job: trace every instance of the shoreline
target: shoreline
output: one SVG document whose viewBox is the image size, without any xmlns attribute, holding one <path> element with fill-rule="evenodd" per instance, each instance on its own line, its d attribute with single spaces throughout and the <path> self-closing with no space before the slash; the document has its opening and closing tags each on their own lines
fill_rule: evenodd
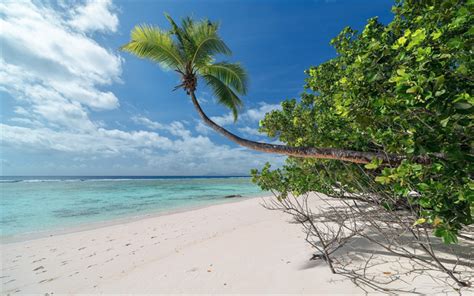
<svg viewBox="0 0 474 296">
<path fill-rule="evenodd" d="M 260 294 L 277 293 L 300 294 L 360 294 L 359 290 L 349 281 L 340 276 L 331 274 L 326 265 L 320 262 L 310 261 L 312 250 L 304 240 L 304 235 L 299 225 L 288 223 L 290 217 L 285 213 L 263 209 L 260 198 L 247 198 L 197 209 L 143 219 L 131 222 L 49 237 L 1 245 L 2 269 L 0 279 L 2 283 L 2 294 L 126 294 L 230 294 Z"/>
<path fill-rule="evenodd" d="M 342 275 L 332 274 L 327 264 L 322 260 L 310 260 L 316 251 L 305 240 L 306 235 L 299 224 L 294 222 L 292 216 L 280 211 L 268 210 L 261 205 L 262 201 L 269 201 L 270 196 L 259 196 L 170 213 L 157 215 L 136 220 L 91 229 L 0 245 L 2 294 L 187 294 L 273 294 L 364 295 L 363 291 Z M 436 285 L 428 278 L 417 282 L 421 292 L 432 292 Z M 400 265 L 388 261 L 380 267 L 382 271 L 398 272 Z M 367 248 L 366 243 L 358 239 L 350 246 L 363 250 Z M 325 204 L 316 198 L 315 203 Z"/>
<path fill-rule="evenodd" d="M 117 218 L 105 221 L 87 222 L 83 224 L 70 226 L 65 228 L 33 232 L 25 233 L 16 235 L 0 236 L 0 246 L 5 245 L 36 240 L 45 238 L 92 230 L 112 226 L 130 223 L 142 220 L 151 219 L 158 217 L 193 211 L 217 205 L 241 202 L 249 199 L 264 198 L 270 197 L 269 194 L 262 193 L 257 195 L 236 197 L 234 198 L 227 198 L 223 197 L 216 202 L 213 202 L 205 205 L 185 206 L 172 209 L 167 209 L 160 211 L 156 211 L 153 213 L 144 213 L 143 215 L 139 215 Z"/>
</svg>

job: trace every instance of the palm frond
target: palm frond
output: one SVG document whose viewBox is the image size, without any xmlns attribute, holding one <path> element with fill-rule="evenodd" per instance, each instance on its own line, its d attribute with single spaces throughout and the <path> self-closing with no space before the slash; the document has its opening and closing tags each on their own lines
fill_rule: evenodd
<svg viewBox="0 0 474 296">
<path fill-rule="evenodd" d="M 217 34 L 218 27 L 218 23 L 213 23 L 207 20 L 204 20 L 193 24 L 192 29 L 189 34 L 193 40 L 195 45 L 195 49 L 191 59 L 190 60 L 192 65 L 194 65 L 198 68 L 212 61 L 212 56 L 218 54 L 230 55 L 231 51 L 222 39 Z"/>
<path fill-rule="evenodd" d="M 190 61 L 190 57 L 194 54 L 196 47 L 195 41 L 190 34 L 194 25 L 194 21 L 189 17 L 183 18 L 181 27 L 177 25 L 177 23 L 171 18 L 172 17 L 165 12 L 165 16 L 168 20 L 172 27 L 171 33 L 176 36 L 180 48 L 186 55 L 186 61 L 188 62 Z M 191 63 L 188 64 L 191 65 Z"/>
<path fill-rule="evenodd" d="M 235 120 L 237 120 L 238 116 L 239 110 L 243 105 L 241 100 L 230 87 L 218 78 L 210 74 L 205 74 L 201 77 L 207 82 L 207 86 L 211 87 L 217 98 L 219 103 L 229 108 L 232 112 Z"/>
<path fill-rule="evenodd" d="M 223 62 L 219 62 L 202 67 L 199 71 L 203 74 L 209 74 L 217 78 L 225 84 L 232 87 L 237 93 L 244 95 L 247 93 L 247 84 L 248 80 L 247 78 L 247 74 L 240 64 L 234 63 Z"/>
<path fill-rule="evenodd" d="M 159 28 L 147 25 L 140 25 L 134 27 L 131 32 L 131 41 L 120 48 L 122 50 L 133 54 L 141 58 L 149 59 L 173 69 L 184 69 L 184 64 L 183 54 L 170 36 L 168 32 L 163 31 Z"/>
</svg>

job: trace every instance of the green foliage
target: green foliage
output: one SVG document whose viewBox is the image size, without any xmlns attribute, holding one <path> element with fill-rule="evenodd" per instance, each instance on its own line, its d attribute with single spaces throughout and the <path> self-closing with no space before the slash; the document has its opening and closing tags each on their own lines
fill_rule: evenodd
<svg viewBox="0 0 474 296">
<path fill-rule="evenodd" d="M 230 55 L 231 51 L 218 34 L 218 24 L 207 20 L 195 21 L 190 18 L 184 18 L 179 26 L 169 15 L 165 14 L 171 26 L 170 30 L 166 31 L 159 28 L 147 25 L 136 26 L 131 33 L 131 41 L 121 47 L 121 50 L 131 53 L 139 57 L 151 60 L 166 68 L 175 70 L 181 74 L 183 79 L 196 76 L 202 79 L 212 90 L 220 103 L 229 108 L 237 119 L 238 112 L 243 104 L 238 95 L 245 95 L 247 90 L 247 76 L 245 71 L 239 63 L 215 62 L 215 56 L 220 55 Z"/>
<path fill-rule="evenodd" d="M 291 146 L 306 147 L 330 147 L 366 151 L 383 151 L 407 156 L 407 160 L 394 167 L 384 166 L 377 159 L 363 167 L 338 161 L 289 158 L 284 168 L 272 170 L 266 165 L 261 171 L 253 170 L 254 179 L 263 189 L 281 192 L 283 198 L 289 193 L 299 194 L 316 190 L 333 196 L 336 188 L 355 193 L 361 190 L 388 195 L 397 200 L 408 202 L 417 210 L 417 225 L 432 225 L 435 235 L 443 238 L 446 243 L 457 242 L 456 235 L 463 226 L 471 224 L 474 215 L 473 148 L 473 89 L 474 1 L 450 0 L 439 1 L 421 0 L 397 1 L 393 8 L 394 18 L 390 24 L 383 25 L 374 18 L 370 20 L 360 34 L 346 27 L 331 43 L 337 51 L 337 57 L 307 71 L 306 91 L 299 100 L 287 100 L 282 103 L 282 110 L 269 112 L 261 123 L 261 130 Z M 426 155 L 444 154 L 443 158 L 432 156 L 433 162 L 425 166 L 410 161 L 411 156 Z M 395 204 L 387 202 L 386 209 L 393 209 Z"/>
</svg>

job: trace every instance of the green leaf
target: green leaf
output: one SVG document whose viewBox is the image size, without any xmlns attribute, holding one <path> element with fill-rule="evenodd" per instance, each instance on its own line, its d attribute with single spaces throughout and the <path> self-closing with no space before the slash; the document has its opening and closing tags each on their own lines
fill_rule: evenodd
<svg viewBox="0 0 474 296">
<path fill-rule="evenodd" d="M 411 36 L 411 42 L 408 44 L 407 49 L 409 50 L 414 47 L 420 44 L 426 37 L 425 29 L 417 29 Z"/>
<path fill-rule="evenodd" d="M 389 184 L 390 182 L 390 177 L 382 176 L 377 176 L 375 179 L 375 181 L 381 184 Z"/>
<path fill-rule="evenodd" d="M 369 163 L 364 166 L 366 169 L 375 169 L 379 166 L 377 165 L 379 164 Z"/>
<path fill-rule="evenodd" d="M 220 80 L 227 85 L 231 86 L 234 90 L 240 94 L 246 94 L 247 90 L 247 75 L 245 71 L 239 64 L 235 64 L 223 62 L 207 65 L 199 70 L 204 75 L 208 74 L 212 75 Z"/>
<path fill-rule="evenodd" d="M 458 102 L 454 104 L 454 106 L 456 109 L 467 110 L 465 109 L 469 109 L 473 106 L 467 102 Z"/>
<path fill-rule="evenodd" d="M 446 127 L 448 122 L 449 122 L 450 118 L 451 117 L 448 117 L 440 121 L 440 123 L 442 127 Z"/>
<path fill-rule="evenodd" d="M 421 218 L 417 219 L 413 225 L 414 226 L 422 224 L 426 222 L 426 219 L 424 218 Z"/>
<path fill-rule="evenodd" d="M 420 91 L 420 87 L 416 86 L 414 86 L 406 90 L 406 93 L 411 94 L 415 94 L 419 92 Z"/>
<path fill-rule="evenodd" d="M 237 120 L 238 114 L 239 109 L 243 104 L 239 97 L 235 93 L 229 86 L 217 77 L 211 74 L 204 74 L 203 78 L 214 92 L 217 97 L 219 103 L 229 108 L 233 112 L 234 120 Z"/>
<path fill-rule="evenodd" d="M 121 50 L 131 53 L 141 58 L 146 58 L 172 69 L 184 69 L 184 61 L 183 54 L 168 33 L 159 28 L 146 25 L 142 25 L 140 26 L 136 26 L 132 29 L 131 36 L 131 41 L 121 47 Z"/>
</svg>

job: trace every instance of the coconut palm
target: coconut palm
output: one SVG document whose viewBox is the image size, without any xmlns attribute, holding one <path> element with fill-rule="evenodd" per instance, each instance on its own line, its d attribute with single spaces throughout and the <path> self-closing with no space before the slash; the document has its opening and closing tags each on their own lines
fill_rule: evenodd
<svg viewBox="0 0 474 296">
<path fill-rule="evenodd" d="M 133 28 L 130 42 L 121 47 L 122 50 L 157 63 L 163 67 L 175 70 L 181 76 L 181 83 L 175 89 L 183 88 L 191 99 L 198 113 L 204 122 L 216 131 L 239 145 L 260 151 L 300 157 L 328 159 L 334 159 L 358 163 L 368 163 L 374 158 L 378 158 L 388 162 L 399 162 L 402 158 L 397 155 L 389 155 L 381 153 L 364 152 L 332 148 L 294 147 L 253 141 L 241 138 L 211 120 L 203 111 L 196 97 L 195 92 L 198 85 L 198 79 L 210 87 L 219 102 L 230 109 L 236 120 L 243 103 L 238 95 L 245 95 L 247 90 L 247 74 L 240 64 L 227 62 L 216 62 L 216 55 L 230 56 L 231 51 L 218 34 L 218 24 L 207 20 L 195 21 L 188 17 L 183 19 L 180 26 L 168 15 L 165 15 L 171 26 L 171 30 L 165 30 L 149 25 L 140 25 Z"/>
</svg>

